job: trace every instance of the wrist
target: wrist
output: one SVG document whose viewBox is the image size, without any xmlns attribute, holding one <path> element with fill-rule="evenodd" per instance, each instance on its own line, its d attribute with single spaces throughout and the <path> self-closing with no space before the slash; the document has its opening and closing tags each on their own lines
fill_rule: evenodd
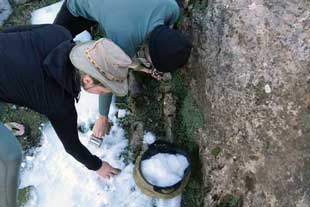
<svg viewBox="0 0 310 207">
<path fill-rule="evenodd" d="M 98 119 L 105 121 L 108 121 L 108 117 L 104 115 L 101 115 L 101 113 L 98 117 Z"/>
</svg>

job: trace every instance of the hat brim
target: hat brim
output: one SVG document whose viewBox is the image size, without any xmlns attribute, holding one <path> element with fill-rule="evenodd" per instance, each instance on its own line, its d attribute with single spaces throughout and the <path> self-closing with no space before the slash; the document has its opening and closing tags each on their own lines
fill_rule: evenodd
<svg viewBox="0 0 310 207">
<path fill-rule="evenodd" d="M 123 81 L 112 81 L 108 79 L 104 76 L 90 63 L 85 54 L 85 50 L 90 47 L 96 42 L 94 41 L 89 41 L 89 42 L 77 44 L 71 51 L 69 56 L 72 63 L 77 69 L 82 71 L 89 75 L 100 82 L 101 83 L 107 88 L 111 90 L 114 95 L 118 96 L 126 96 L 128 93 L 128 83 L 127 78 Z"/>
</svg>

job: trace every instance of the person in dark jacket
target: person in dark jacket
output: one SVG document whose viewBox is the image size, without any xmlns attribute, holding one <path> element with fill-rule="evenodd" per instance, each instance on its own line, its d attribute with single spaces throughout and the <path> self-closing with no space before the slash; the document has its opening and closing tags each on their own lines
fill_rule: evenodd
<svg viewBox="0 0 310 207">
<path fill-rule="evenodd" d="M 66 151 L 89 169 L 97 172 L 101 177 L 106 178 L 118 174 L 119 170 L 89 152 L 87 148 L 81 144 L 78 136 L 77 125 L 77 114 L 74 102 L 78 100 L 81 85 L 88 92 L 98 94 L 112 92 L 118 95 L 127 95 L 127 67 L 131 62 L 130 58 L 110 41 L 103 39 L 76 45 L 72 40 L 71 33 L 61 26 L 55 25 L 36 25 L 19 27 L 0 32 L 0 101 L 27 107 L 48 117 Z M 4 125 L 0 123 L 0 207 L 16 207 L 17 186 L 22 153 L 20 145 L 12 134 Z M 106 62 L 100 53 L 110 49 L 118 54 L 115 56 L 111 55 L 106 57 L 110 62 Z M 121 72 L 115 73 L 111 65 L 119 67 Z M 114 65 L 115 57 L 119 57 L 116 66 Z"/>
</svg>

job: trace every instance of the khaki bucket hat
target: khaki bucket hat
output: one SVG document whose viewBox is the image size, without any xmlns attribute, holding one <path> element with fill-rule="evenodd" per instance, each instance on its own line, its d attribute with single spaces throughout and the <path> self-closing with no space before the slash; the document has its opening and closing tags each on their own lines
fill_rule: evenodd
<svg viewBox="0 0 310 207">
<path fill-rule="evenodd" d="M 116 96 L 123 96 L 127 95 L 128 91 L 128 81 L 127 83 L 128 68 L 132 63 L 131 59 L 125 53 L 122 49 L 109 39 L 105 38 L 102 38 L 96 41 L 91 41 L 84 43 L 77 44 L 70 52 L 70 59 L 72 63 L 77 69 L 82 71 L 89 75 L 100 82 L 107 88 L 111 90 Z"/>
</svg>

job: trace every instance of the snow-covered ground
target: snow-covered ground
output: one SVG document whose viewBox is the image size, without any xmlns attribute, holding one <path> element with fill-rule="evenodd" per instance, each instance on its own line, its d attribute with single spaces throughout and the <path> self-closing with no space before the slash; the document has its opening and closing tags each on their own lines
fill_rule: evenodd
<svg viewBox="0 0 310 207">
<path fill-rule="evenodd" d="M 34 149 L 33 156 L 27 156 L 22 165 L 21 181 L 20 188 L 34 185 L 34 189 L 31 193 L 31 198 L 26 205 L 26 207 L 123 207 L 176 207 L 180 206 L 181 196 L 170 200 L 165 200 L 153 199 L 141 193 L 135 184 L 132 173 L 133 171 L 133 164 L 125 165 L 124 161 L 121 154 L 128 145 L 128 142 L 124 135 L 124 130 L 118 125 L 118 119 L 115 114 L 118 110 L 113 104 L 110 111 L 109 118 L 114 124 L 110 132 L 104 139 L 102 146 L 98 148 L 91 146 L 88 142 L 91 131 L 89 130 L 83 134 L 80 134 L 80 141 L 92 152 L 115 167 L 122 169 L 121 174 L 107 180 L 102 179 L 94 172 L 89 170 L 66 153 L 49 122 L 43 126 L 42 133 L 41 147 Z M 77 109 L 79 117 L 79 122 L 88 124 L 95 121 L 98 107 L 97 103 L 98 96 L 89 94 L 82 92 L 80 101 L 77 105 Z M 62 3 L 62 2 L 43 8 L 33 12 L 32 19 L 32 24 L 48 23 L 52 23 Z M 155 139 L 150 133 L 147 133 L 144 141 L 148 143 Z M 84 33 L 80 40 L 89 40 L 91 35 Z M 126 112 L 121 111 L 121 116 L 126 116 Z"/>
<path fill-rule="evenodd" d="M 109 117 L 113 124 L 110 133 L 105 138 L 101 147 L 97 148 L 88 143 L 89 137 L 92 131 L 88 130 L 85 134 L 80 134 L 80 141 L 92 152 L 115 167 L 122 169 L 121 174 L 108 180 L 101 179 L 96 173 L 87 169 L 64 151 L 64 149 L 51 126 L 47 124 L 43 127 L 42 146 L 36 149 L 33 157 L 27 157 L 23 165 L 20 188 L 28 186 L 34 186 L 36 190 L 32 192 L 32 198 L 25 207 L 86 207 L 90 206 L 95 207 L 120 207 L 124 206 L 133 207 L 152 207 L 154 202 L 151 198 L 144 195 L 136 188 L 132 174 L 133 164 L 125 165 L 123 159 L 120 155 L 127 146 L 128 142 L 124 135 L 123 129 L 119 127 L 118 120 L 115 115 L 118 110 L 112 104 Z M 97 112 L 97 96 L 85 93 L 83 93 L 77 107 L 80 122 L 94 122 Z"/>
</svg>

